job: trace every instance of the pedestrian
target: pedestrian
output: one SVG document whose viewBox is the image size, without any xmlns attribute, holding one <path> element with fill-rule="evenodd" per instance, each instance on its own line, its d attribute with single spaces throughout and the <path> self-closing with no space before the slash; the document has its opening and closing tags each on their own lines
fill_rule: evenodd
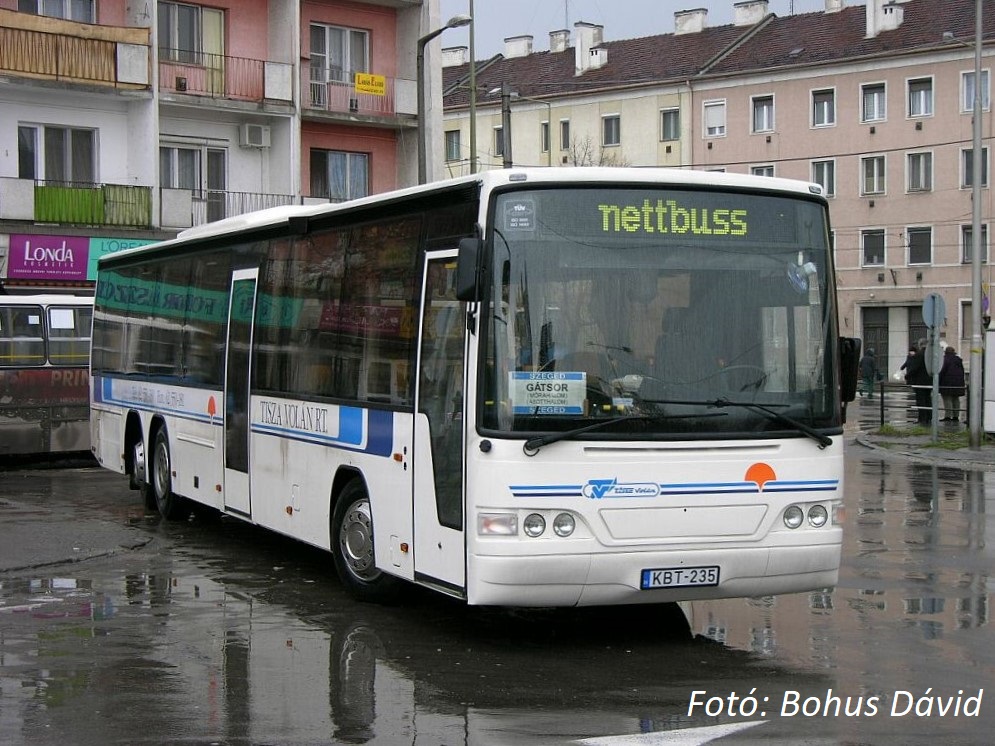
<svg viewBox="0 0 995 746">
<path fill-rule="evenodd" d="M 911 347 L 906 360 L 901 367 L 905 372 L 905 380 L 912 387 L 915 398 L 918 424 L 929 424 L 932 420 L 932 399 L 931 394 L 932 378 L 927 370 L 925 360 L 925 350 L 926 344 L 924 339 L 920 339 L 915 346 Z"/>
<path fill-rule="evenodd" d="M 874 391 L 876 382 L 880 379 L 880 374 L 875 356 L 875 352 L 873 348 L 868 348 L 859 361 L 859 370 L 864 390 L 860 395 L 862 397 L 866 394 L 870 399 L 874 399 Z"/>
<path fill-rule="evenodd" d="M 939 374 L 939 390 L 944 406 L 944 416 L 941 421 L 955 422 L 959 421 L 960 401 L 965 392 L 965 375 L 963 361 L 951 345 L 945 348 L 943 362 Z"/>
</svg>

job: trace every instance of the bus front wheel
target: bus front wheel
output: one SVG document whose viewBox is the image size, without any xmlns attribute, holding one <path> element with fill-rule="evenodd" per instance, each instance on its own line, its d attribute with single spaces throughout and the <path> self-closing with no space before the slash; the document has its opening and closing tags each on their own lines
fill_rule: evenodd
<svg viewBox="0 0 995 746">
<path fill-rule="evenodd" d="M 171 461 L 168 434 L 164 426 L 155 435 L 151 467 L 151 480 L 155 504 L 162 517 L 168 520 L 178 520 L 186 517 L 184 510 L 184 499 L 173 492 L 171 478 Z"/>
<path fill-rule="evenodd" d="M 332 550 L 337 574 L 348 592 L 358 599 L 379 603 L 386 603 L 396 600 L 401 587 L 401 581 L 397 578 L 386 574 L 377 568 L 375 559 L 373 518 L 369 499 L 361 480 L 353 480 L 344 488 L 335 505 L 332 518 Z"/>
</svg>

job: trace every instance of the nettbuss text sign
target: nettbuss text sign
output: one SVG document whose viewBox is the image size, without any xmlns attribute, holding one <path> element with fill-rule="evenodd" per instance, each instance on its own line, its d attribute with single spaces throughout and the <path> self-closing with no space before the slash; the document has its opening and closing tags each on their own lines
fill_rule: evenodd
<svg viewBox="0 0 995 746">
<path fill-rule="evenodd" d="M 534 415 L 582 415 L 586 394 L 586 372 L 509 372 L 509 380 L 514 414 Z"/>
</svg>

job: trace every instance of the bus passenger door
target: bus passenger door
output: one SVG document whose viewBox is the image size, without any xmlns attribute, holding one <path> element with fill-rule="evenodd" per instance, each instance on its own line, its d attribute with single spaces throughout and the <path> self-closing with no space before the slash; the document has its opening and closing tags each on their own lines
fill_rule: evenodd
<svg viewBox="0 0 995 746">
<path fill-rule="evenodd" d="M 414 566 L 416 578 L 459 593 L 465 588 L 465 555 L 463 483 L 464 441 L 463 395 L 464 381 L 465 308 L 455 297 L 456 250 L 430 252 L 426 255 L 419 332 L 418 369 L 414 442 Z"/>
<path fill-rule="evenodd" d="M 251 512 L 249 472 L 250 404 L 250 354 L 258 269 L 233 271 L 229 310 L 225 368 L 224 415 L 224 484 L 223 497 L 225 509 L 249 517 Z"/>
</svg>

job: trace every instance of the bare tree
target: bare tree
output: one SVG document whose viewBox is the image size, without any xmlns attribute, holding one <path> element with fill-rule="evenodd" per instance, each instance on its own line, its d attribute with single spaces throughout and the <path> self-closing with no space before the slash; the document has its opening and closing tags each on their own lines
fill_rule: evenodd
<svg viewBox="0 0 995 746">
<path fill-rule="evenodd" d="M 630 166 L 629 162 L 613 149 L 607 149 L 603 146 L 596 146 L 589 134 L 582 139 L 572 138 L 570 143 L 568 157 L 570 165 L 578 167 L 593 166 Z"/>
</svg>

